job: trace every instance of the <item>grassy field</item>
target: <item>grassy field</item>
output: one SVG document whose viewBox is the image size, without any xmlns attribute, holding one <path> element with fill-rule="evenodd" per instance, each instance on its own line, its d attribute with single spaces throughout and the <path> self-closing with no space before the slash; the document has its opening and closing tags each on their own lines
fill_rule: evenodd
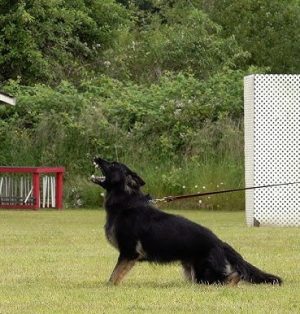
<svg viewBox="0 0 300 314">
<path fill-rule="evenodd" d="M 281 287 L 251 285 L 243 283 L 237 287 L 215 286 L 198 286 L 184 281 L 178 265 L 157 266 L 145 263 L 137 265 L 118 287 L 110 286 L 106 283 L 117 259 L 117 252 L 107 244 L 103 233 L 104 212 L 97 210 L 81 211 L 71 210 L 60 211 L 19 212 L 15 211 L 0 211 L 0 313 L 176 313 L 300 313 L 300 228 L 247 228 L 244 223 L 244 214 L 240 212 L 215 212 L 183 211 L 179 213 L 214 230 L 223 239 L 230 243 L 251 262 L 268 271 L 282 276 L 285 282 Z"/>
</svg>

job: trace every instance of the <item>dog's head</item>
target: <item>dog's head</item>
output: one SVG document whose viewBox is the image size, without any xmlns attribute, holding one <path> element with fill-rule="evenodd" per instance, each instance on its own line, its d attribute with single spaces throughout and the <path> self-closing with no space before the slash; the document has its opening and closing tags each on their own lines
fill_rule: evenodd
<svg viewBox="0 0 300 314">
<path fill-rule="evenodd" d="M 134 190 L 138 191 L 142 185 L 146 185 L 143 179 L 125 165 L 116 161 L 110 162 L 99 157 L 95 157 L 93 161 L 95 167 L 100 169 L 103 175 L 104 176 L 92 176 L 91 178 L 92 182 L 98 184 L 107 190 L 118 189 L 116 188 L 123 189 L 129 191 Z"/>
</svg>

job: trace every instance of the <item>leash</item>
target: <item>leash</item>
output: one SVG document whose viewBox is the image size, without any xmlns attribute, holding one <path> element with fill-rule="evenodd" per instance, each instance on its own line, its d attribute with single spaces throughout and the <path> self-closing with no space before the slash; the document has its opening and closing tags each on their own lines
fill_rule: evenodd
<svg viewBox="0 0 300 314">
<path fill-rule="evenodd" d="M 300 181 L 298 182 L 282 183 L 276 184 L 257 186 L 253 187 L 249 187 L 233 189 L 215 191 L 205 192 L 200 192 L 192 194 L 181 195 L 173 196 L 168 196 L 161 198 L 153 199 L 152 202 L 154 203 L 163 202 L 168 203 L 173 201 L 185 199 L 189 198 L 205 196 L 219 194 L 235 192 L 258 189 L 273 187 L 284 186 L 299 184 L 300 184 Z"/>
</svg>

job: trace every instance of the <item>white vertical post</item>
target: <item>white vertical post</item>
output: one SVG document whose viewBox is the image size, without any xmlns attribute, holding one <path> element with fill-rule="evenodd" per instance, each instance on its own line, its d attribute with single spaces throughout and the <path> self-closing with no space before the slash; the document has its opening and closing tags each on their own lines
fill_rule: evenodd
<svg viewBox="0 0 300 314">
<path fill-rule="evenodd" d="M 21 176 L 20 179 L 20 197 L 23 198 L 23 176 Z"/>
<path fill-rule="evenodd" d="M 9 178 L 8 177 L 4 178 L 6 179 L 6 195 L 8 201 L 9 199 L 9 183 L 10 185 Z M 9 202 L 8 203 L 9 205 Z"/>
<path fill-rule="evenodd" d="M 0 193 L 2 193 L 3 179 L 2 175 L 0 178 Z"/>
<path fill-rule="evenodd" d="M 43 176 L 42 181 L 42 208 L 45 208 L 46 196 L 46 178 L 47 177 Z"/>
<path fill-rule="evenodd" d="M 52 208 L 55 208 L 56 204 L 55 206 L 55 177 L 53 176 L 51 176 L 51 204 Z"/>
<path fill-rule="evenodd" d="M 0 180 L 0 197 L 1 195 L 4 196 L 2 192 L 3 184 L 3 178 L 1 175 Z"/>
<path fill-rule="evenodd" d="M 300 75 L 252 75 L 244 78 L 244 105 L 245 141 L 245 176 L 246 186 L 255 186 L 296 182 L 300 182 Z M 287 185 L 246 191 L 246 219 L 248 225 L 269 225 L 292 226 L 300 226 L 300 184 Z"/>
<path fill-rule="evenodd" d="M 47 208 L 51 207 L 50 206 L 50 178 L 47 174 Z"/>
</svg>

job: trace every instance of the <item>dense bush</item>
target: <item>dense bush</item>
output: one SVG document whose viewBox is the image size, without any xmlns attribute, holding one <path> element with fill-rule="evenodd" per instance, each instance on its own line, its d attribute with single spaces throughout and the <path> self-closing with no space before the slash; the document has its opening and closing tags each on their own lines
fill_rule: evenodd
<svg viewBox="0 0 300 314">
<path fill-rule="evenodd" d="M 181 72 L 192 73 L 195 77 L 204 79 L 226 67 L 233 69 L 244 67 L 249 56 L 247 52 L 242 50 L 233 36 L 222 37 L 220 26 L 212 21 L 203 11 L 182 1 L 178 1 L 175 5 L 162 5 L 159 9 L 159 13 L 151 15 L 148 19 L 144 17 L 142 25 L 137 29 L 132 30 L 130 27 L 122 33 L 122 39 L 111 49 L 107 50 L 105 54 L 108 64 L 106 71 L 108 75 L 124 79 L 129 78 L 137 82 L 151 82 L 157 80 L 165 73 L 169 71 L 177 73 Z"/>
<path fill-rule="evenodd" d="M 299 73 L 300 69 L 300 38 L 298 30 L 300 26 L 300 4 L 298 0 L 287 1 L 277 0 L 228 0 L 220 1 L 216 0 L 210 1 L 203 0 L 204 4 L 206 2 L 211 4 L 206 6 L 206 10 L 213 21 L 222 26 L 222 32 L 225 37 L 234 36 L 242 49 L 250 53 L 250 57 L 247 62 L 258 66 L 269 67 L 272 73 Z"/>
<path fill-rule="evenodd" d="M 66 161 L 73 155 L 76 161 L 82 154 L 81 149 L 89 149 L 93 152 L 99 150 L 111 155 L 115 154 L 117 149 L 121 156 L 125 155 L 128 145 L 138 145 L 141 140 L 147 145 L 146 151 L 151 150 L 151 155 L 155 152 L 157 160 L 173 158 L 179 153 L 187 157 L 194 154 L 196 148 L 192 146 L 197 140 L 199 132 L 212 132 L 207 129 L 207 123 L 223 121 L 239 123 L 243 113 L 242 90 L 242 79 L 245 72 L 231 71 L 225 74 L 218 74 L 205 81 L 197 79 L 190 75 L 165 75 L 156 83 L 149 85 L 139 85 L 132 83 L 125 84 L 113 79 L 104 76 L 92 81 L 84 82 L 78 89 L 69 83 L 63 82 L 54 89 L 44 85 L 22 86 L 15 82 L 10 82 L 5 89 L 18 97 L 18 104 L 15 108 L 3 109 L 0 113 L 3 120 L 3 130 L 8 123 L 10 128 L 34 138 L 34 145 L 39 149 L 38 158 L 35 162 L 52 162 L 50 151 L 56 151 L 55 160 Z M 74 138 L 77 142 L 81 148 L 74 148 Z M 218 129 L 218 124 L 216 124 L 214 129 Z M 65 160 L 59 159 L 68 156 Z"/>
<path fill-rule="evenodd" d="M 8 79 L 20 77 L 23 83 L 30 84 L 37 82 L 56 84 L 63 79 L 69 79 L 76 81 L 93 69 L 100 70 L 103 66 L 103 52 L 113 46 L 114 41 L 118 38 L 120 29 L 130 23 L 130 16 L 123 6 L 119 5 L 112 0 L 91 1 L 77 0 L 58 1 L 54 0 L 39 0 L 13 1 L 1 0 L 0 8 L 0 82 Z"/>
<path fill-rule="evenodd" d="M 240 156 L 243 148 L 241 139 L 242 129 L 240 123 L 243 109 L 241 96 L 243 72 L 229 72 L 225 75 L 217 74 L 209 80 L 201 81 L 190 75 L 165 75 L 156 83 L 145 85 L 131 83 L 126 84 L 105 76 L 83 83 L 77 88 L 65 81 L 54 89 L 43 85 L 23 86 L 14 81 L 6 85 L 6 91 L 17 95 L 18 101 L 16 108 L 4 109 L 0 112 L 1 119 L 0 132 L 2 144 L 1 165 L 64 165 L 67 170 L 67 177 L 70 183 L 78 175 L 83 176 L 85 181 L 81 186 L 87 184 L 86 179 L 93 170 L 90 160 L 96 153 L 109 158 L 118 158 L 130 164 L 149 178 L 149 192 L 159 195 L 182 192 L 182 187 L 191 185 L 183 179 L 190 171 L 187 165 L 191 162 L 200 171 L 203 164 L 220 162 L 241 164 Z M 195 178 L 191 180 L 193 186 L 202 180 Z M 70 184 L 70 189 L 77 190 L 76 186 Z M 68 195 L 72 198 L 72 194 L 68 191 Z M 159 182 L 163 183 L 157 188 Z"/>
</svg>

